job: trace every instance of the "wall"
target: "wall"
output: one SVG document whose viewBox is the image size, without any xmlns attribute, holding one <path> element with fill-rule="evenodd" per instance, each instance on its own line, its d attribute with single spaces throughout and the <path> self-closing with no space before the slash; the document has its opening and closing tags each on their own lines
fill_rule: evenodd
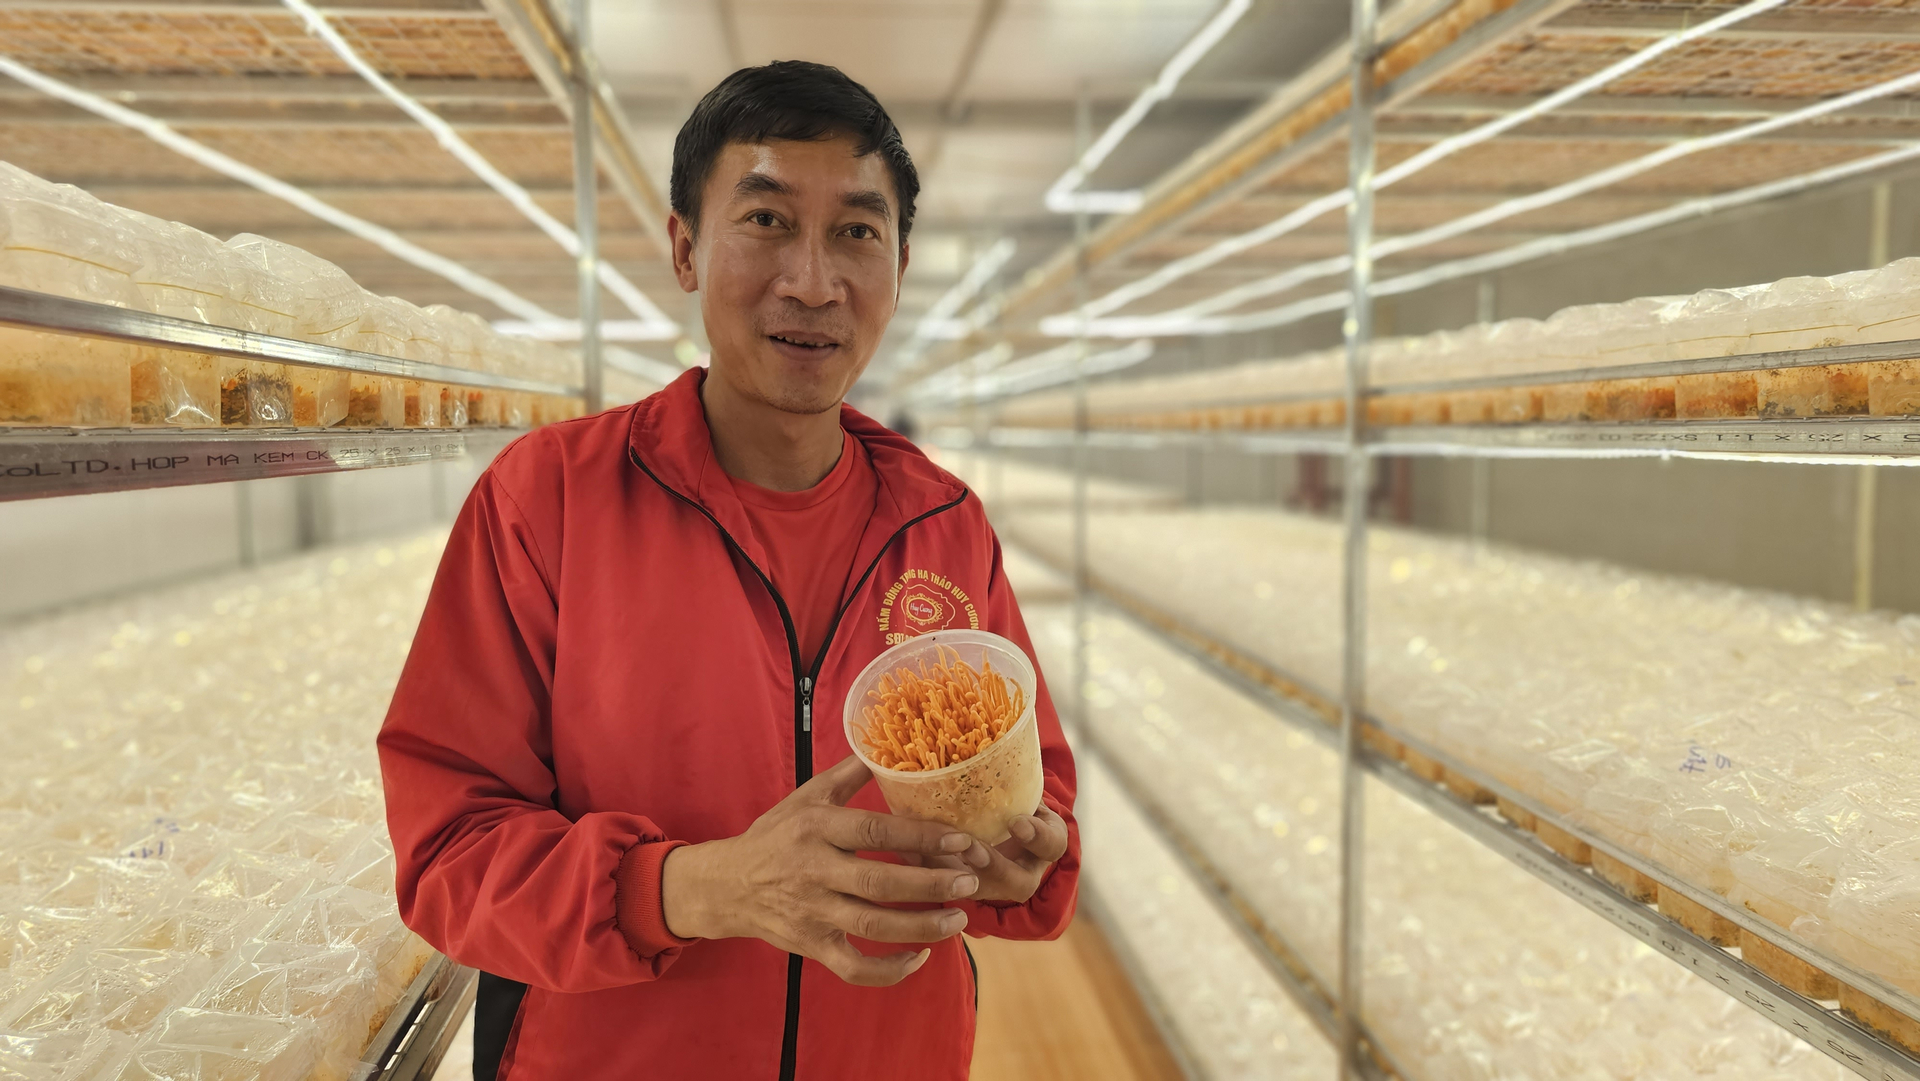
<svg viewBox="0 0 1920 1081">
<path fill-rule="evenodd" d="M 370 539 L 450 522 L 470 487 L 497 448 L 478 437 L 465 461 L 298 477 L 0 503 L 0 567 L 0 619 L 15 618 L 117 593 L 200 577 L 312 547 Z"/>
</svg>

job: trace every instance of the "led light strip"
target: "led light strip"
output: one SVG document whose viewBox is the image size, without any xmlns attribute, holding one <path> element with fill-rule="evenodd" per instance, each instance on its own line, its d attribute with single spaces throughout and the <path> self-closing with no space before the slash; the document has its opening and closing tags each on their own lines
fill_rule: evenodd
<svg viewBox="0 0 1920 1081">
<path fill-rule="evenodd" d="M 1419 232 L 1382 241 L 1374 245 L 1370 254 L 1376 259 L 1438 242 L 1523 213 L 1549 206 L 1640 174 L 1684 157 L 1785 128 L 1866 102 L 1920 87 L 1920 70 L 1860 90 L 1744 126 L 1671 144 L 1651 153 L 1544 191 L 1519 197 Z"/>
<path fill-rule="evenodd" d="M 494 281 L 454 261 L 413 244 L 392 231 L 341 210 L 296 187 L 185 136 L 163 122 L 46 75 L 1 55 L 0 72 L 26 85 L 129 128 L 213 170 L 284 201 L 355 236 L 368 241 L 409 264 L 435 274 L 525 320 L 540 322 L 559 321 L 559 317 Z"/>
<path fill-rule="evenodd" d="M 1383 240 L 1372 246 L 1371 255 L 1376 259 L 1430 245 L 1505 219 L 1565 201 L 1697 153 L 1798 124 L 1875 99 L 1920 87 L 1920 72 L 1915 72 L 1739 128 L 1674 143 L 1651 153 L 1549 189 L 1512 199 L 1419 232 Z M 1221 327 L 1248 329 L 1281 325 L 1267 319 L 1293 320 L 1281 315 L 1318 300 L 1212 321 L 1203 318 L 1222 308 L 1291 288 L 1306 281 L 1343 273 L 1349 264 L 1346 255 L 1296 267 L 1182 308 L 1140 317 L 1087 320 L 1088 332 L 1106 336 L 1164 335 L 1183 333 L 1214 334 L 1235 332 Z M 1057 338 L 1080 334 L 1082 320 L 1069 313 L 1042 320 L 1042 331 Z M 1711 202 L 1716 196 L 1684 204 L 1693 206 Z"/>
<path fill-rule="evenodd" d="M 1892 151 L 1720 195 L 1689 200 L 1660 210 L 1566 234 L 1541 238 L 1487 254 L 1451 261 L 1376 282 L 1374 295 L 1393 295 L 1582 247 L 1605 242 L 1691 218 L 1790 194 L 1919 158 L 1920 141 Z"/>
<path fill-rule="evenodd" d="M 1454 154 L 1480 144 L 1639 69 L 1668 52 L 1701 37 L 1782 5 L 1787 0 L 1752 0 L 1748 4 L 1658 40 L 1644 48 L 1525 107 L 1503 115 L 1466 132 L 1442 140 L 1402 162 L 1379 173 L 1373 184 L 1376 191 L 1406 178 Z M 1086 304 L 1084 316 L 1100 316 L 1150 294 L 1197 271 L 1292 232 L 1327 213 L 1347 206 L 1351 193 L 1344 189 L 1318 198 L 1265 225 L 1218 242 Z M 1225 303 L 1212 311 L 1233 306 Z"/>
<path fill-rule="evenodd" d="M 906 397 L 917 401 L 926 402 L 957 398 L 965 395 L 970 384 L 985 373 L 1006 363 L 1012 358 L 1013 349 L 1010 343 L 1001 341 L 906 387 L 904 392 Z M 1057 352 L 1067 347 L 1057 347 L 1052 352 Z"/>
<path fill-rule="evenodd" d="M 985 287 L 1014 254 L 1017 246 L 1012 239 L 1003 237 L 979 256 L 960 279 L 951 287 L 921 316 L 908 340 L 890 355 L 889 362 L 894 372 L 908 369 L 916 363 L 933 342 L 963 340 L 992 321 L 999 313 L 999 297 L 982 304 L 965 318 L 955 318 L 956 313 Z"/>
<path fill-rule="evenodd" d="M 1153 83 L 1139 93 L 1128 107 L 1046 192 L 1046 207 L 1055 212 L 1124 213 L 1139 209 L 1144 195 L 1139 191 L 1081 191 L 1077 190 L 1154 106 L 1171 95 L 1188 71 L 1216 45 L 1251 7 L 1251 0 L 1231 0 L 1165 64 Z"/>
<path fill-rule="evenodd" d="M 551 319 L 542 321 L 508 320 L 497 320 L 492 323 L 495 330 L 508 335 L 557 342 L 578 342 L 581 338 L 581 321 L 574 319 Z M 650 342 L 664 340 L 675 335 L 664 333 L 662 324 L 640 320 L 602 320 L 598 323 L 602 342 Z"/>
<path fill-rule="evenodd" d="M 952 404 L 964 400 L 979 401 L 1021 394 L 1070 381 L 1082 370 L 1089 376 L 1104 374 L 1130 367 L 1151 357 L 1156 349 L 1152 340 L 1140 339 L 1126 346 L 1087 355 L 1082 369 L 1078 354 L 1082 344 L 1076 342 L 1056 347 L 1008 363 L 987 374 L 977 376 L 964 372 L 960 366 L 945 369 L 938 378 L 922 383 L 910 396 L 922 404 Z M 996 353 L 1005 349 L 1003 344 L 988 353 Z"/>
<path fill-rule="evenodd" d="M 1374 296 L 1394 295 L 1621 238 L 1690 219 L 1793 194 L 1920 158 L 1920 141 L 1892 151 L 1730 192 L 1685 201 L 1656 211 L 1578 231 L 1541 238 L 1489 253 L 1446 262 L 1375 282 Z M 1089 332 L 1105 337 L 1167 336 L 1191 334 L 1218 335 L 1286 326 L 1313 315 L 1343 310 L 1350 294 L 1343 289 L 1263 311 L 1177 323 L 1151 316 L 1094 320 Z"/>
<path fill-rule="evenodd" d="M 301 18 L 309 32 L 324 41 L 338 57 L 390 101 L 428 130 L 439 144 L 575 259 L 580 255 L 579 236 L 540 207 L 525 188 L 508 178 L 473 148 L 446 121 L 417 100 L 397 88 L 362 57 L 307 0 L 282 0 L 283 4 Z M 680 328 L 613 265 L 603 260 L 597 263 L 597 279 L 642 321 L 653 325 L 652 338 L 670 338 L 678 335 Z"/>
<path fill-rule="evenodd" d="M 1153 355 L 1156 347 L 1151 340 L 1141 339 L 1121 348 L 1089 354 L 1080 365 L 1071 357 L 1052 357 L 1043 365 L 1041 356 L 1049 356 L 1052 352 L 1010 363 L 983 379 L 983 397 L 1002 397 L 1020 394 L 1071 381 L 1082 371 L 1089 377 L 1117 371 L 1143 362 Z"/>
<path fill-rule="evenodd" d="M 677 365 L 617 347 L 606 347 L 604 351 L 604 358 L 607 364 L 637 378 L 664 385 L 671 383 L 686 370 Z"/>
<path fill-rule="evenodd" d="M 1011 258 L 1017 249 L 1013 238 L 1003 237 L 978 257 L 959 281 L 942 295 L 923 315 L 916 325 L 914 335 L 916 339 L 950 340 L 964 337 L 977 327 L 974 320 L 955 320 L 955 316 L 967 302 L 974 298 Z"/>
</svg>

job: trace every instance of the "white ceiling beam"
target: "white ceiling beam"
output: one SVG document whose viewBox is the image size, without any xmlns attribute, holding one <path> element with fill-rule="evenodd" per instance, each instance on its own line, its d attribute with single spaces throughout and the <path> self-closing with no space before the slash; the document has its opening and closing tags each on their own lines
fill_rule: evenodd
<svg viewBox="0 0 1920 1081">
<path fill-rule="evenodd" d="M 584 70 L 578 73 L 589 89 L 597 162 L 629 204 L 632 213 L 655 237 L 664 253 L 668 248 L 666 226 L 669 208 L 640 160 L 629 118 L 603 77 L 590 42 L 577 58 Z M 572 100 L 570 90 L 576 59 L 558 15 L 546 0 L 480 0 L 548 91 L 555 104 L 571 119 Z"/>
<path fill-rule="evenodd" d="M 46 11 L 64 14 L 83 13 L 129 14 L 240 15 L 274 14 L 283 10 L 277 0 L 0 0 L 0 11 Z M 396 17 L 444 20 L 487 20 L 492 18 L 478 0 L 352 0 L 352 2 L 317 5 L 324 14 L 346 18 L 363 17 L 389 18 Z"/>
<path fill-rule="evenodd" d="M 382 131 L 393 130 L 420 131 L 418 124 L 397 115 L 370 117 L 362 111 L 331 112 L 318 115 L 239 115 L 219 111 L 157 107 L 141 110 L 146 114 L 182 130 L 267 130 Z M 74 111 L 33 108 L 7 101 L 7 112 L 0 124 L 14 126 L 102 128 L 111 124 Z M 448 120 L 451 127 L 459 131 L 540 134 L 566 134 L 569 129 L 565 123 L 513 118 L 492 117 Z"/>
<path fill-rule="evenodd" d="M 532 320 L 551 319 L 555 316 L 503 286 L 443 256 L 421 248 L 387 228 L 344 211 L 287 182 L 192 139 L 163 122 L 70 85 L 1 55 L 0 70 L 11 78 L 115 121 L 207 168 L 279 198 L 317 218 L 376 245 L 398 258 L 428 271 L 520 318 Z"/>
<path fill-rule="evenodd" d="M 67 80 L 76 87 L 132 106 L 160 102 L 298 101 L 337 102 L 371 102 L 384 100 L 379 92 L 358 76 L 262 76 L 76 74 Z M 420 101 L 437 105 L 503 104 L 544 105 L 551 102 L 541 85 L 535 80 L 407 78 L 401 82 L 411 96 Z M 28 88 L 0 84 L 0 101 L 23 100 L 40 97 Z"/>
</svg>

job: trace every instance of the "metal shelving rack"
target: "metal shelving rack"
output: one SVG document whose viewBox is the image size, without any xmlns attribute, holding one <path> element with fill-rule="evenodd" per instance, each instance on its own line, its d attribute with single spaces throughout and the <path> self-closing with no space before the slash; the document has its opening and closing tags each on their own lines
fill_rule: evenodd
<svg viewBox="0 0 1920 1081">
<path fill-rule="evenodd" d="M 350 1076 L 350 1081 L 403 1081 L 432 1076 L 448 1050 L 462 1018 L 473 1005 L 477 994 L 478 971 L 458 965 L 442 955 L 434 954 L 391 1010 L 384 1025 L 374 1034 Z"/>
<path fill-rule="evenodd" d="M 583 387 L 408 361 L 0 286 L 0 325 L 239 358 L 448 384 L 584 398 L 590 412 L 600 407 L 599 289 L 601 250 L 600 172 L 617 193 L 623 257 L 650 258 L 664 247 L 666 207 L 640 165 L 627 122 L 591 51 L 585 2 L 574 0 L 564 17 L 544 0 L 377 0 L 321 11 L 367 58 L 459 126 L 501 141 L 520 162 L 550 163 L 552 143 L 566 141 L 574 172 L 570 201 L 580 239 L 566 288 L 577 298 L 583 324 Z M 100 0 L 29 1 L 0 6 L 0 53 L 140 109 L 180 129 L 208 130 L 269 160 L 297 161 L 324 185 L 329 168 L 347 183 L 334 199 L 419 207 L 425 195 L 482 220 L 499 209 L 480 185 L 447 189 L 430 163 L 434 136 L 386 110 L 373 89 L 309 38 L 295 13 L 270 0 L 224 0 L 187 7 Z M 501 429 L 60 429 L 0 427 L 0 501 L 460 460 L 470 448 L 490 452 L 517 432 Z M 162 216 L 214 215 L 227 203 L 260 212 L 253 193 L 222 186 L 201 191 L 169 175 L 155 190 L 125 180 L 117 157 L 146 151 L 119 130 L 1 79 L 7 158 L 51 179 L 129 188 Z M 353 1081 L 407 1081 L 432 1076 L 476 993 L 477 972 L 434 953 L 366 1047 Z M 463 294 L 421 296 L 420 279 L 377 262 L 377 288 L 485 308 Z M 65 127 L 68 134 L 44 144 L 36 133 Z M 497 229 L 493 239 L 510 247 L 520 238 Z M 538 287 L 537 267 L 515 266 Z"/>
<path fill-rule="evenodd" d="M 1448 5 L 1403 4 L 1381 19 L 1374 0 L 1354 0 L 1350 42 L 1151 190 L 1141 211 L 1109 219 L 997 299 L 996 337 L 1024 348 L 1049 340 L 1041 316 L 1075 320 L 1083 342 L 1104 314 L 1158 293 L 1163 314 L 1243 291 L 1211 315 L 1262 302 L 1281 306 L 1248 313 L 1273 326 L 1346 307 L 1347 421 L 1343 429 L 1094 430 L 1083 376 L 1076 379 L 1070 428 L 976 427 L 935 432 L 948 445 L 1073 448 L 1073 566 L 1079 611 L 1097 600 L 1122 610 L 1342 754 L 1343 974 L 1337 989 L 1312 982 L 1276 927 L 1237 895 L 1198 845 L 1158 814 L 1151 787 L 1117 775 L 1286 987 L 1337 1044 L 1343 1079 L 1401 1072 L 1377 1056 L 1364 1032 L 1359 974 L 1363 782 L 1375 777 L 1871 1081 L 1919 1081 L 1920 1009 L 1914 996 L 1806 946 L 1767 922 L 1613 844 L 1436 749 L 1382 724 L 1366 710 L 1366 499 L 1372 458 L 1419 455 L 1546 457 L 1676 456 L 1785 462 L 1920 464 L 1920 417 L 1868 417 L 1369 427 L 1365 403 L 1389 395 L 1907 359 L 1920 355 L 1920 342 L 1897 342 L 1636 366 L 1381 386 L 1368 381 L 1372 298 L 1405 290 L 1423 274 L 1436 281 L 1509 265 L 1544 233 L 1590 238 L 1594 221 L 1661 223 L 1872 173 L 1920 151 L 1920 115 L 1910 111 L 1912 15 L 1898 8 L 1794 0 L 1683 44 L 1628 77 L 1462 150 L 1434 182 L 1373 195 L 1380 164 L 1397 165 L 1488 118 L 1524 109 L 1647 42 L 1732 10 L 1729 3 L 1645 3 L 1638 0 L 1464 0 Z M 1211 448 L 1239 453 L 1340 455 L 1346 463 L 1343 686 L 1320 689 L 1227 647 L 1093 575 L 1087 559 L 1087 448 Z M 1499 203 L 1517 185 L 1547 192 L 1604 175 L 1639 144 L 1672 145 L 1811 107 L 1865 87 L 1902 86 L 1847 114 L 1770 127 L 1648 170 L 1668 188 L 1600 183 L 1517 216 L 1522 235 L 1466 227 L 1440 244 L 1410 245 L 1397 240 Z M 1842 1003 L 1809 999 L 1661 910 L 1686 905 L 1841 983 Z M 1319 195 L 1329 223 L 1304 215 L 1219 259 L 1197 259 L 1313 203 Z M 1848 1016 L 1841 1003 L 1907 1033 L 1898 1042 Z M 1345 273 L 1346 295 L 1311 296 L 1312 282 Z M 978 336 L 928 360 L 935 365 L 992 344 Z M 1342 163 L 1347 187 L 1341 203 L 1327 203 L 1324 186 Z M 1624 887 L 1590 869 L 1593 852 L 1609 858 Z M 1398 231 L 1377 254 L 1376 215 Z M 1146 281 L 1126 302 L 1088 308 L 1088 296 L 1119 298 Z M 1349 211 L 1343 245 L 1329 222 L 1342 207 Z"/>
<path fill-rule="evenodd" d="M 1275 979 L 1285 993 L 1331 1044 L 1338 1045 L 1343 1037 L 1339 990 L 1328 986 L 1313 973 L 1283 927 L 1262 916 L 1255 905 L 1236 888 L 1223 868 L 1208 855 L 1203 845 L 1175 823 L 1152 786 L 1127 769 L 1116 755 L 1111 754 L 1087 725 L 1076 725 L 1073 741 L 1077 753 L 1096 755 L 1148 824 L 1167 845 L 1246 944 L 1252 954 Z M 1354 1032 L 1357 1076 L 1376 1081 L 1410 1077 L 1384 1044 L 1369 1033 L 1364 1023 L 1357 1023 Z M 1170 1046 L 1180 1047 L 1180 1034 L 1163 1020 L 1160 1024 Z M 1176 636 L 1165 639 L 1189 655 L 1207 656 Z M 1263 695 L 1263 703 L 1278 705 L 1283 719 L 1291 721 L 1297 703 L 1276 704 Z M 1190 1076 L 1198 1076 L 1191 1054 L 1177 1050 Z M 1143 995 L 1153 1007 L 1151 988 L 1142 984 Z M 1323 727 L 1314 734 L 1325 737 Z M 1220 670 L 1209 657 L 1208 665 Z"/>
<path fill-rule="evenodd" d="M 599 188 L 596 149 L 635 223 L 657 234 L 665 211 L 638 162 L 627 126 L 591 55 L 570 29 L 584 14 L 566 21 L 543 0 L 383 4 L 334 16 L 337 24 L 379 64 L 404 74 L 436 77 L 428 87 L 457 123 L 566 131 L 577 177 L 571 200 L 583 240 L 572 289 L 590 326 L 582 346 L 584 386 L 570 386 L 390 358 L 0 286 L 0 324 L 193 351 L 199 353 L 451 384 L 584 398 L 592 409 L 600 404 L 601 354 L 597 337 Z M 500 432 L 486 429 L 58 429 L 0 428 L 0 501 L 73 494 L 319 473 L 461 459 L 469 446 L 498 445 Z M 202 97 L 217 102 L 203 118 L 175 102 L 198 100 L 176 81 L 86 71 L 82 81 L 160 110 L 172 123 L 214 128 L 261 124 L 255 113 L 263 104 L 283 122 L 339 129 L 316 137 L 323 152 L 331 139 L 365 171 L 404 188 L 422 167 L 392 136 L 383 136 L 384 152 L 347 144 L 355 129 L 391 127 L 391 120 L 357 101 L 368 89 L 356 75 L 304 58 L 305 78 L 288 69 L 280 32 L 304 38 L 294 13 L 276 5 L 236 2 L 212 6 L 173 30 L 189 39 L 196 33 L 240 39 L 258 58 L 223 58 L 220 68 L 272 70 L 279 77 L 240 89 L 217 85 L 232 75 L 212 77 Z M 43 64 L 94 63 L 129 72 L 152 69 L 153 58 L 130 54 L 121 20 L 139 15 L 129 5 L 83 2 L 61 6 L 53 30 L 25 4 L 6 12 L 20 55 Z M 88 47 L 81 62 L 69 51 L 76 33 Z M 523 67 L 525 89 L 512 79 L 515 62 Z M 561 129 L 537 110 L 558 110 Z M 464 76 L 473 84 L 452 90 L 446 83 Z M 172 23 L 164 5 L 151 15 Z M 103 157 L 112 141 L 102 127 Z M 21 110 L 30 122 L 38 102 Z"/>
<path fill-rule="evenodd" d="M 1635 896 L 1592 870 L 1591 854 L 1596 851 L 1797 960 L 1883 1001 L 1919 1007 L 1910 996 L 1877 977 L 1813 950 L 1758 916 L 1645 860 L 1445 752 L 1362 712 L 1353 760 L 1361 775 L 1377 778 L 1507 859 L 1778 1023 L 1869 1081 L 1920 1081 L 1920 1059 L 1848 1016 L 1833 1000 L 1816 1000 L 1796 992 L 1733 952 L 1700 936 L 1643 896 Z M 1242 896 L 1199 840 L 1187 834 L 1160 809 L 1162 797 L 1150 783 L 1129 774 L 1085 727 L 1076 733 L 1076 746 L 1094 752 L 1294 1001 L 1332 1042 L 1340 1038 L 1338 991 L 1317 980 L 1289 942 L 1287 931 Z M 1221 681 L 1267 708 L 1276 719 L 1337 750 L 1343 745 L 1341 696 L 1190 628 L 1110 582 L 1089 576 L 1097 605 L 1129 619 Z M 1352 1077 L 1416 1080 L 1358 1023 L 1350 1066 Z M 1342 797 L 1361 792 L 1359 784 L 1347 784 Z"/>
<path fill-rule="evenodd" d="M 1920 465 L 1920 416 L 1829 416 L 1800 418 L 1673 419 L 1615 422 L 1399 425 L 1369 427 L 1361 447 L 1373 456 L 1605 457 L 1658 456 L 1761 458 L 1853 464 L 1868 460 L 1891 465 Z M 1360 397 L 1371 400 L 1398 396 L 1871 363 L 1920 357 L 1920 341 L 1905 340 L 1620 366 L 1506 374 L 1363 387 Z M 1342 453 L 1347 445 L 1343 428 L 1257 428 L 1223 423 L 1205 430 L 1143 430 L 1127 426 L 1091 428 L 1083 435 L 1090 445 L 1147 450 L 1176 447 L 1200 447 L 1255 454 Z M 1069 445 L 1079 436 L 1067 429 L 996 427 L 984 433 L 989 445 L 1004 447 Z M 1179 405 L 1181 412 L 1233 411 L 1256 405 L 1327 399 L 1323 393 Z M 972 430 L 953 428 L 938 433 L 950 445 L 965 446 L 978 436 Z"/>
<path fill-rule="evenodd" d="M 263 429 L 257 428 L 165 429 L 49 429 L 0 427 L 0 501 L 96 492 L 297 475 L 461 459 L 470 442 L 496 443 L 504 432 L 489 429 Z M 189 349 L 197 353 L 364 373 L 431 382 L 578 397 L 581 388 L 376 355 L 0 286 L 0 324 L 146 345 Z"/>
</svg>

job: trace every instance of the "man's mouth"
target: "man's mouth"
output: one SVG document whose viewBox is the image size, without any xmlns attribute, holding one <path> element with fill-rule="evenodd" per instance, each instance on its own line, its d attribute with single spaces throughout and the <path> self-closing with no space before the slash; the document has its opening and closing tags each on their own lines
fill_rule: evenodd
<svg viewBox="0 0 1920 1081">
<path fill-rule="evenodd" d="M 840 343 L 821 335 L 794 332 L 772 334 L 768 335 L 769 339 L 777 343 L 810 351 L 825 352 L 835 347 Z"/>
</svg>

